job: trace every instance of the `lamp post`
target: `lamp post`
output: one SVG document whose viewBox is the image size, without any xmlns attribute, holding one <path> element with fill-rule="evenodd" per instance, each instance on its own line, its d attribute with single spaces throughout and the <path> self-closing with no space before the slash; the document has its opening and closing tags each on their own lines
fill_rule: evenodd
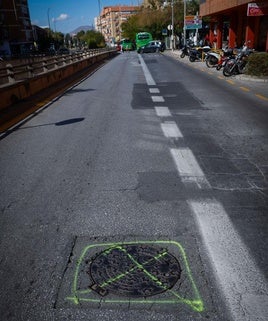
<svg viewBox="0 0 268 321">
<path fill-rule="evenodd" d="M 186 21 L 185 23 L 186 15 L 186 0 L 182 0 L 184 1 L 184 12 L 183 16 L 184 18 L 184 22 L 183 26 L 184 25 L 183 29 L 184 41 L 184 45 L 186 45 Z"/>
<path fill-rule="evenodd" d="M 174 49 L 174 0 L 172 0 L 171 6 L 172 12 L 172 23 L 171 21 L 172 29 L 172 42 L 171 40 L 172 48 L 172 52 Z"/>
<path fill-rule="evenodd" d="M 50 15 L 49 17 L 50 8 L 48 8 L 47 11 L 47 17 L 48 21 L 49 33 L 51 28 L 50 23 Z"/>
<path fill-rule="evenodd" d="M 99 25 L 100 27 L 98 31 L 101 33 L 102 33 L 102 28 L 101 13 L 101 7 L 100 0 L 98 0 L 99 12 Z"/>
</svg>

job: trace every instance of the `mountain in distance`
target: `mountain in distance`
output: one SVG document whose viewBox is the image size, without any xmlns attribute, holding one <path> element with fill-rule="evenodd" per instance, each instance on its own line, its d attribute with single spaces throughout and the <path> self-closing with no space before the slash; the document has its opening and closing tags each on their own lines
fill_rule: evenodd
<svg viewBox="0 0 268 321">
<path fill-rule="evenodd" d="M 70 31 L 70 35 L 75 35 L 79 32 L 83 30 L 84 32 L 85 30 L 85 32 L 89 30 L 93 30 L 94 28 L 95 27 L 91 26 L 85 25 L 87 26 L 82 26 L 78 27 L 74 30 L 71 32 Z"/>
</svg>

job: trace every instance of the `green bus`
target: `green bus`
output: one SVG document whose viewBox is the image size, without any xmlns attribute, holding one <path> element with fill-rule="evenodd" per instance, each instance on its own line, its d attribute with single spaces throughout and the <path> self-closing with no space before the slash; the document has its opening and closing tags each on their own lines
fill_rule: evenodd
<svg viewBox="0 0 268 321">
<path fill-rule="evenodd" d="M 135 49 L 135 45 L 134 44 L 131 40 L 127 39 L 123 39 L 120 41 L 120 45 L 122 49 L 122 51 L 128 51 L 133 50 Z"/>
<path fill-rule="evenodd" d="M 148 43 L 153 40 L 151 33 L 147 32 L 140 32 L 136 34 L 136 47 L 137 51 L 140 47 L 144 46 Z"/>
</svg>

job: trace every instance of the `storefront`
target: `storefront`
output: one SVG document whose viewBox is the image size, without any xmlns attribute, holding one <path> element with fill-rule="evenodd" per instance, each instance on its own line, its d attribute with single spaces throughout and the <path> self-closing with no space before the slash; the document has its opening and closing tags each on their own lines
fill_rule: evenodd
<svg viewBox="0 0 268 321">
<path fill-rule="evenodd" d="M 245 42 L 249 48 L 254 48 L 259 51 L 268 51 L 268 1 L 266 0 L 258 1 L 238 0 L 230 0 L 226 1 L 220 0 L 200 0 L 200 13 L 203 18 L 208 17 L 210 18 L 209 29 L 209 33 L 208 35 L 210 43 L 217 48 L 221 48 L 227 45 L 231 48 L 238 47 L 242 47 Z"/>
</svg>

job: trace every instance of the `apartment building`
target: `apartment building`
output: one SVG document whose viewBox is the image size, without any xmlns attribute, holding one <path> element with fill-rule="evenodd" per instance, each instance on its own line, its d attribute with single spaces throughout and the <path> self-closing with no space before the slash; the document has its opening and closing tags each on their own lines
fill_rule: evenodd
<svg viewBox="0 0 268 321">
<path fill-rule="evenodd" d="M 268 51 L 268 0 L 262 0 L 200 0 L 200 16 L 205 17 L 210 16 L 209 36 L 210 42 L 214 43 L 215 47 L 220 48 L 226 44 L 230 47 L 241 47 L 246 42 L 248 46 L 260 51 Z"/>
<path fill-rule="evenodd" d="M 102 11 L 101 10 L 101 15 L 97 19 L 97 24 L 96 29 L 101 32 L 104 36 L 107 43 L 113 44 L 122 39 L 121 35 L 122 31 L 121 26 L 123 22 L 127 21 L 128 17 L 138 12 L 140 6 L 125 6 L 110 6 L 104 7 Z"/>
<path fill-rule="evenodd" d="M 20 54 L 26 52 L 32 46 L 33 42 L 33 35 L 29 11 L 28 4 L 27 0 L 0 0 L 0 51 L 2 55 Z"/>
</svg>

